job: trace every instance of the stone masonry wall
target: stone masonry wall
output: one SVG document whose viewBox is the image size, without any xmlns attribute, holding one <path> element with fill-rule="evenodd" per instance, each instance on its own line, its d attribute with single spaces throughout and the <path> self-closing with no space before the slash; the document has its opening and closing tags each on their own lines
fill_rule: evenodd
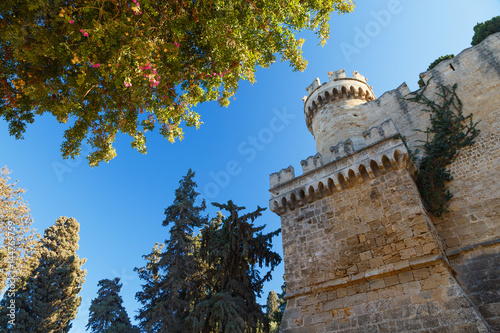
<svg viewBox="0 0 500 333">
<path fill-rule="evenodd" d="M 374 166 L 370 163 L 360 166 L 347 144 L 353 145 L 349 137 L 330 137 L 331 145 L 340 150 L 327 156 L 315 155 L 302 162 L 305 175 L 296 179 L 292 168 L 283 170 L 271 179 L 272 210 L 281 215 L 288 303 L 281 330 L 287 332 L 483 332 L 500 330 L 500 89 L 500 32 L 476 46 L 463 51 L 454 58 L 441 63 L 432 70 L 421 74 L 423 80 L 429 83 L 425 94 L 432 98 L 438 90 L 437 83 L 450 87 L 457 83 L 457 94 L 463 103 L 463 114 L 472 114 L 481 132 L 474 145 L 463 150 L 450 168 L 455 180 L 448 185 L 454 196 L 450 204 L 450 212 L 438 219 L 425 211 L 409 171 L 392 160 L 392 155 L 378 168 L 381 155 Z M 359 128 L 359 133 L 352 136 L 362 145 L 354 145 L 356 150 L 362 147 L 363 132 L 391 118 L 397 131 L 405 138 L 409 148 L 414 150 L 425 136 L 415 130 L 429 127 L 429 115 L 421 110 L 423 106 L 403 99 L 410 91 L 404 82 L 399 88 L 387 92 L 377 99 L 353 107 L 342 114 L 346 123 L 360 124 L 348 129 L 350 133 Z M 325 182 L 324 170 L 328 163 L 344 168 L 330 185 Z M 361 149 L 359 153 L 369 160 L 371 154 L 384 154 L 371 149 Z M 319 108 L 331 108 L 335 102 L 323 97 Z M 362 171 L 370 173 L 370 178 L 365 178 Z"/>
<path fill-rule="evenodd" d="M 427 255 L 438 255 L 439 251 L 430 229 L 430 222 L 420 205 L 420 199 L 413 182 L 406 169 L 395 172 L 390 172 L 381 177 L 324 198 L 306 206 L 288 212 L 282 215 L 282 225 L 284 256 L 290 259 L 284 264 L 287 275 L 287 290 L 291 295 L 332 280 L 351 278 L 370 270 L 380 270 L 385 266 L 392 267 L 396 263 Z"/>
<path fill-rule="evenodd" d="M 500 234 L 500 83 L 500 32 L 489 37 L 481 44 L 463 51 L 453 59 L 442 62 L 432 70 L 421 74 L 424 81 L 430 80 L 425 96 L 431 97 L 438 93 L 437 82 L 449 87 L 457 84 L 457 93 L 463 104 L 464 115 L 473 114 L 475 121 L 480 121 L 478 128 L 482 131 L 474 146 L 464 149 L 459 157 L 450 167 L 455 179 L 450 185 L 450 189 L 454 196 L 450 206 L 451 213 L 443 219 L 433 219 L 446 248 L 454 249 L 498 238 Z M 354 107 L 350 112 L 366 115 L 366 129 L 389 118 L 393 120 L 399 131 L 406 139 L 410 148 L 414 150 L 418 144 L 418 140 L 425 140 L 424 134 L 415 131 L 415 129 L 425 130 L 429 125 L 428 113 L 421 111 L 422 105 L 406 101 L 401 99 L 410 92 L 405 83 L 398 88 L 385 93 L 379 99 Z"/>
<path fill-rule="evenodd" d="M 488 323 L 492 330 L 496 332 L 500 332 L 500 304 L 499 300 L 500 286 L 500 251 L 498 251 L 498 242 L 487 242 L 476 246 L 459 253 L 450 253 L 449 257 L 451 264 L 457 273 L 457 278 L 467 294 L 476 306 L 483 317 Z"/>
<path fill-rule="evenodd" d="M 315 294 L 296 297 L 288 299 L 287 308 L 279 331 L 289 333 L 332 332 L 348 333 L 371 332 L 431 332 L 436 333 L 488 332 L 488 330 L 466 298 L 461 288 L 450 275 L 448 270 L 442 263 L 437 265 L 405 271 L 367 282 L 343 286 Z"/>
<path fill-rule="evenodd" d="M 282 332 L 431 332 L 487 332 L 487 328 L 453 277 L 444 260 L 431 222 L 421 206 L 419 195 L 411 176 L 406 169 L 388 171 L 385 175 L 320 200 L 282 215 L 283 240 L 288 302 L 282 326 Z"/>
</svg>

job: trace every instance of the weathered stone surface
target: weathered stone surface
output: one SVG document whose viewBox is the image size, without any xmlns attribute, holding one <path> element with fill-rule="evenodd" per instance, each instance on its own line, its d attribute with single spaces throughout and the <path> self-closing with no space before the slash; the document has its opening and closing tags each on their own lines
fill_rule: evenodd
<svg viewBox="0 0 500 333">
<path fill-rule="evenodd" d="M 432 77 L 426 91 L 428 98 L 438 92 L 437 82 L 447 86 L 458 85 L 457 93 L 463 104 L 463 114 L 473 113 L 481 132 L 474 145 L 464 150 L 450 167 L 455 180 L 449 184 L 453 195 L 449 212 L 442 218 L 437 218 L 426 212 L 413 179 L 415 168 L 409 160 L 407 147 L 414 149 L 425 135 L 413 129 L 429 127 L 428 113 L 420 111 L 421 105 L 408 102 L 401 98 L 410 93 L 406 83 L 376 99 L 363 76 L 354 71 L 352 78 L 346 77 L 344 70 L 329 73 L 329 82 L 322 83 L 317 78 L 308 89 L 308 96 L 304 98 L 304 110 L 308 127 L 315 137 L 318 153 L 302 162 L 304 174 L 296 177 L 292 167 L 271 175 L 271 210 L 281 216 L 288 303 L 280 330 L 285 333 L 308 332 L 475 332 L 500 331 L 500 32 L 476 46 L 465 50 L 454 58 L 420 75 L 426 82 Z"/>
</svg>

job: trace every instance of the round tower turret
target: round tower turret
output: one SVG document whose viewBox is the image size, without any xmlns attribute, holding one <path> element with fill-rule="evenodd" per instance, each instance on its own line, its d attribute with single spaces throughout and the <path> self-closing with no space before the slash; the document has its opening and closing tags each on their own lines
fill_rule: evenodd
<svg viewBox="0 0 500 333">
<path fill-rule="evenodd" d="M 304 110 L 306 121 L 308 128 L 315 138 L 317 151 L 321 154 L 325 163 L 332 160 L 332 153 L 330 148 L 336 145 L 340 142 L 350 139 L 349 143 L 353 151 L 361 148 L 364 144 L 362 133 L 366 126 L 367 115 L 363 114 L 356 106 L 367 102 L 376 99 L 371 87 L 366 83 L 367 79 L 354 70 L 352 78 L 346 77 L 344 69 L 334 72 L 329 72 L 329 82 L 321 84 L 318 77 L 307 89 L 308 95 L 303 98 L 304 102 Z"/>
</svg>

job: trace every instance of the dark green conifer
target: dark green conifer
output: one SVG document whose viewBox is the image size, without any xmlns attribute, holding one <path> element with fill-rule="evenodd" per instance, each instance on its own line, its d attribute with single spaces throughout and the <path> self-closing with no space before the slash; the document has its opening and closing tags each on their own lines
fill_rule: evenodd
<svg viewBox="0 0 500 333">
<path fill-rule="evenodd" d="M 215 219 L 203 231 L 202 249 L 201 253 L 209 268 L 205 274 L 206 295 L 198 302 L 188 318 L 189 332 L 257 332 L 265 321 L 262 306 L 258 304 L 256 299 L 262 292 L 264 282 L 271 279 L 271 271 L 280 263 L 281 259 L 279 255 L 271 250 L 272 238 L 280 233 L 280 229 L 268 234 L 261 233 L 265 226 L 255 227 L 253 223 L 264 209 L 259 207 L 256 211 L 240 216 L 239 212 L 246 208 L 235 206 L 231 200 L 226 204 L 213 204 L 217 207 L 228 211 L 228 217 Z M 271 268 L 262 278 L 256 266 L 261 268 L 265 265 Z"/>
<path fill-rule="evenodd" d="M 200 270 L 200 264 L 195 255 L 195 229 L 205 224 L 207 219 L 201 215 L 206 206 L 203 200 L 200 206 L 194 205 L 199 194 L 194 190 L 197 186 L 193 179 L 196 174 L 190 169 L 180 182 L 180 186 L 175 192 L 175 202 L 165 210 L 165 219 L 162 225 L 167 226 L 171 225 L 169 239 L 165 241 L 166 251 L 162 252 L 157 246 L 149 257 L 149 261 L 146 267 L 137 269 L 141 278 L 146 281 L 141 292 L 136 293 L 136 297 L 143 305 L 136 318 L 140 320 L 140 327 L 149 332 L 184 332 L 184 320 L 189 314 L 193 306 L 193 298 L 198 289 L 195 279 Z"/>
<path fill-rule="evenodd" d="M 89 321 L 86 327 L 91 333 L 138 333 L 139 331 L 136 327 L 132 325 L 124 307 L 122 306 L 123 300 L 119 294 L 121 290 L 122 285 L 119 278 L 114 278 L 113 280 L 105 279 L 99 281 L 98 284 L 99 288 L 97 298 L 91 301 Z"/>
<path fill-rule="evenodd" d="M 9 298 L 8 302 L 15 300 L 15 321 L 6 324 L 0 323 L 0 331 L 20 333 L 31 332 L 49 333 L 54 332 L 68 332 L 71 326 L 70 321 L 76 317 L 77 310 L 81 302 L 81 297 L 77 296 L 84 282 L 86 271 L 81 269 L 86 259 L 80 259 L 76 253 L 78 248 L 79 232 L 79 223 L 73 218 L 59 217 L 55 224 L 45 230 L 44 235 L 41 241 L 37 264 L 33 269 L 24 286 L 16 292 L 13 298 Z M 8 316 L 7 299 L 4 294 L 0 311 L 3 322 Z"/>
<path fill-rule="evenodd" d="M 138 272 L 140 279 L 144 281 L 142 287 L 142 291 L 136 292 L 136 299 L 143 305 L 136 318 L 141 321 L 139 326 L 146 332 L 165 332 L 162 318 L 167 317 L 167 310 L 163 305 L 162 296 L 160 292 L 160 281 L 162 277 L 160 276 L 158 264 L 161 258 L 164 244 L 156 243 L 151 253 L 143 256 L 147 260 L 146 266 L 134 269 Z"/>
</svg>

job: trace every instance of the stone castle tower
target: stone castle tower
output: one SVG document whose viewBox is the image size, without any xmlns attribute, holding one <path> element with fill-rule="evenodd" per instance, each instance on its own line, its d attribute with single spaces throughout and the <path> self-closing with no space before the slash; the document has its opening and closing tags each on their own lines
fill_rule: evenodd
<svg viewBox="0 0 500 333">
<path fill-rule="evenodd" d="M 315 138 L 317 154 L 302 161 L 303 174 L 296 177 L 292 166 L 270 175 L 271 210 L 281 217 L 287 291 L 287 305 L 280 331 L 288 333 L 310 332 L 500 332 L 500 48 L 500 32 L 476 46 L 465 50 L 456 57 L 421 75 L 425 82 L 431 77 L 425 96 L 431 97 L 438 92 L 436 82 L 448 86 L 458 85 L 457 93 L 463 103 L 464 114 L 472 113 L 482 132 L 474 145 L 463 150 L 450 168 L 454 178 L 449 187 L 454 195 L 448 213 L 440 219 L 426 211 L 414 181 L 415 167 L 408 157 L 408 148 L 414 149 L 424 134 L 415 130 L 429 127 L 429 115 L 421 110 L 423 106 L 401 99 L 411 92 L 405 84 L 376 98 L 364 77 L 355 71 L 352 77 L 346 77 L 344 70 L 328 73 L 329 81 L 322 84 L 318 78 L 307 88 L 308 96 L 304 97 L 304 110 L 307 126 Z"/>
</svg>

